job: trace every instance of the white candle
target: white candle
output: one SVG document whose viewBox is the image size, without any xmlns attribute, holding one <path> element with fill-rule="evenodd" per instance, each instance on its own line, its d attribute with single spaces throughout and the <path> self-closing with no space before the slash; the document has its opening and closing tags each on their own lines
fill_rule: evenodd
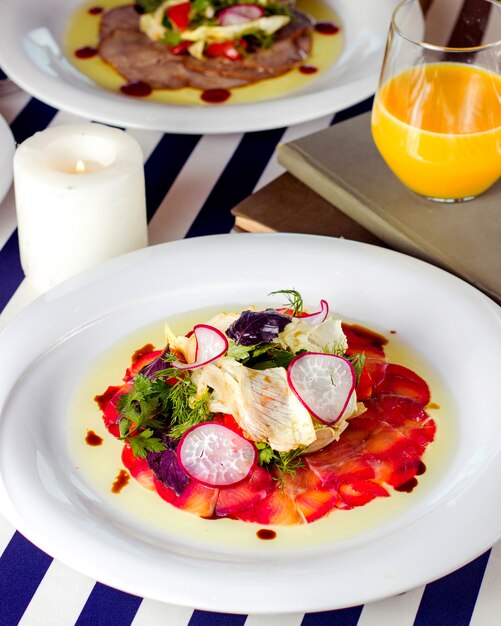
<svg viewBox="0 0 501 626">
<path fill-rule="evenodd" d="M 14 180 L 21 262 L 25 275 L 37 289 L 44 291 L 65 279 L 106 259 L 146 246 L 147 235 L 143 159 L 141 149 L 137 141 L 123 131 L 92 123 L 59 126 L 37 133 L 19 146 L 14 157 Z"/>
</svg>

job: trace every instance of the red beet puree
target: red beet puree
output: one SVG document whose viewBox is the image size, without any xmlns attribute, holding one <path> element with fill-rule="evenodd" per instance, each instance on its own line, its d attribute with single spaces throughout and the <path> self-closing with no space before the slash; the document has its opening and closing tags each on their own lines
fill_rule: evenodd
<svg viewBox="0 0 501 626">
<path fill-rule="evenodd" d="M 330 22 L 323 21 L 319 22 L 315 25 L 315 29 L 318 33 L 326 35 L 333 35 L 339 33 L 339 27 L 334 24 Z"/>
<path fill-rule="evenodd" d="M 139 81 L 132 81 L 121 86 L 120 91 L 125 95 L 137 97 L 144 97 L 149 96 L 152 92 L 152 87 L 147 83 L 143 81 L 137 80 Z"/>
<path fill-rule="evenodd" d="M 231 94 L 229 90 L 225 89 L 209 89 L 203 91 L 200 97 L 204 101 L 208 103 L 221 103 L 225 101 L 229 98 Z"/>
<path fill-rule="evenodd" d="M 97 55 L 97 48 L 89 46 L 85 46 L 76 50 L 74 54 L 77 58 L 82 59 L 86 59 L 91 58 Z"/>
<path fill-rule="evenodd" d="M 310 65 L 304 65 L 299 67 L 299 71 L 304 74 L 313 74 L 317 72 L 318 70 L 319 69 L 314 66 Z"/>
</svg>

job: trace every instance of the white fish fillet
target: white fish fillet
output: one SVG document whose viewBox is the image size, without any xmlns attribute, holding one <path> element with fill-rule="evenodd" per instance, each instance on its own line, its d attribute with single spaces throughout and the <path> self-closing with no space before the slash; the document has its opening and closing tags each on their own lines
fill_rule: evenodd
<svg viewBox="0 0 501 626">
<path fill-rule="evenodd" d="M 282 368 L 271 368 L 263 371 L 247 368 L 233 359 L 224 357 L 216 364 L 209 364 L 192 373 L 192 378 L 198 386 L 199 394 L 209 386 L 214 390 L 209 404 L 210 411 L 230 413 L 249 437 L 256 441 L 267 441 L 274 450 L 286 451 L 311 444 L 316 438 L 315 431 L 310 414 L 291 391 L 287 382 L 286 371 Z"/>
<path fill-rule="evenodd" d="M 331 352 L 339 354 L 343 354 L 347 348 L 347 340 L 342 328 L 340 319 L 328 317 L 325 321 L 319 324 L 312 326 L 301 320 L 301 318 L 292 318 L 291 321 L 274 341 L 286 349 L 296 352 L 303 350 L 322 352 L 326 349 Z"/>
</svg>

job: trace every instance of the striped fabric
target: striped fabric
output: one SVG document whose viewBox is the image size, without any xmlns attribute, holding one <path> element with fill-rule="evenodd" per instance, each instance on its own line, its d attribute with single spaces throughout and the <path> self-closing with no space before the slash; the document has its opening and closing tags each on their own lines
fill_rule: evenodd
<svg viewBox="0 0 501 626">
<path fill-rule="evenodd" d="M 108 587 L 68 568 L 36 548 L 0 516 L 0 626 L 71 626 L 242 626 L 431 626 L 498 626 L 501 622 L 501 548 L 498 544 L 469 564 L 441 579 L 393 598 L 363 606 L 315 614 L 291 614 L 274 616 L 210 613 L 191 608 L 174 606 L 136 597 Z M 229 209 L 283 172 L 273 155 L 276 143 L 292 140 L 370 109 L 373 101 L 369 99 L 335 115 L 292 127 L 241 134 L 193 136 L 127 129 L 140 143 L 144 151 L 150 240 L 152 244 L 189 237 L 229 232 L 234 224 Z M 0 328 L 37 295 L 24 279 L 19 260 L 13 193 L 11 189 L 0 208 Z M 46 127 L 83 120 L 54 109 L 19 91 L 0 98 L 0 112 L 10 125 L 17 143 Z M 475 0 L 453 0 L 447 16 L 437 13 L 432 0 L 423 0 L 430 27 L 439 28 L 449 42 L 456 42 L 466 33 L 472 42 L 481 40 L 481 31 L 470 31 L 461 9 L 471 10 Z"/>
</svg>

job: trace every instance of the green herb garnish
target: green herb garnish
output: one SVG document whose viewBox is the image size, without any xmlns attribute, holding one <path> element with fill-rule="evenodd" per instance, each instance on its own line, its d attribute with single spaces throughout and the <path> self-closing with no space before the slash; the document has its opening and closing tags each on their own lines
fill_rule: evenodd
<svg viewBox="0 0 501 626">
<path fill-rule="evenodd" d="M 350 361 L 353 366 L 355 370 L 357 385 L 358 383 L 365 364 L 366 358 L 365 353 L 358 353 L 354 355 L 350 355 L 346 354 L 345 357 L 348 361 Z"/>
<path fill-rule="evenodd" d="M 276 470 L 277 474 L 274 479 L 281 482 L 282 491 L 284 488 L 287 475 L 294 475 L 298 469 L 304 467 L 304 460 L 301 456 L 304 451 L 304 447 L 300 447 L 294 450 L 283 452 L 273 450 L 266 442 L 259 442 L 255 445 L 258 449 L 258 464 L 262 466 L 266 465 L 269 470 L 273 468 Z"/>
<path fill-rule="evenodd" d="M 293 316 L 301 315 L 303 312 L 304 305 L 302 296 L 297 290 L 291 289 L 289 290 L 280 290 L 272 292 L 267 295 L 275 295 L 282 294 L 286 297 L 288 306 L 291 310 Z"/>
</svg>

